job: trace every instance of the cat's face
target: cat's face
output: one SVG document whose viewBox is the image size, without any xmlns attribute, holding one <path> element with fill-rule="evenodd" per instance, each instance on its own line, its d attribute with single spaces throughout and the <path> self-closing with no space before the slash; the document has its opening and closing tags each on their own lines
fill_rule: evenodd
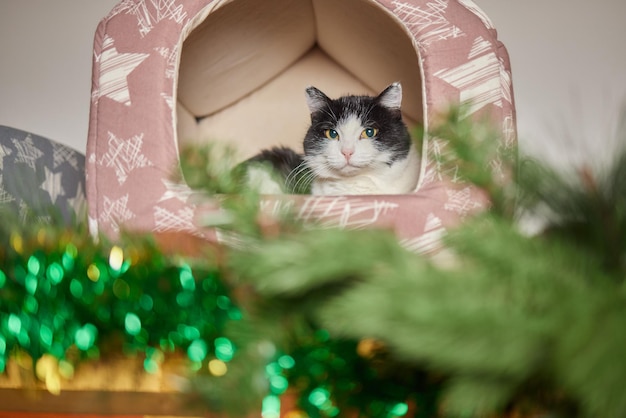
<svg viewBox="0 0 626 418">
<path fill-rule="evenodd" d="M 402 119 L 400 109 L 402 91 L 399 83 L 393 83 L 376 97 L 364 96 L 344 96 L 334 101 L 313 86 L 306 89 L 307 103 L 311 113 L 311 125 L 305 137 L 304 144 L 305 161 L 317 178 L 340 179 L 383 170 L 399 160 L 406 158 L 411 146 L 410 136 Z"/>
</svg>

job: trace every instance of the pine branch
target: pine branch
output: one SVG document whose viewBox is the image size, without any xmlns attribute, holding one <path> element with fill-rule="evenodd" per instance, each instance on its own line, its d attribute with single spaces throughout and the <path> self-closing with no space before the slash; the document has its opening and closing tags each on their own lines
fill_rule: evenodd
<svg viewBox="0 0 626 418">
<path fill-rule="evenodd" d="M 517 148 L 508 144 L 502 139 L 500 130 L 495 128 L 488 120 L 476 121 L 467 117 L 467 106 L 454 106 L 449 108 L 431 128 L 426 134 L 431 137 L 443 140 L 446 145 L 446 151 L 439 156 L 441 164 L 445 167 L 457 169 L 461 179 L 483 190 L 487 195 L 491 203 L 491 212 L 512 219 L 515 213 L 516 195 L 515 179 L 518 174 L 518 161 Z"/>
<path fill-rule="evenodd" d="M 378 341 L 384 348 L 388 365 L 406 364 L 405 369 L 428 371 L 446 376 L 445 406 L 448 416 L 478 416 L 520 406 L 515 402 L 531 402 L 531 412 L 544 405 L 559 416 L 626 416 L 626 405 L 622 392 L 626 371 L 623 349 L 626 345 L 626 295 L 624 289 L 626 242 L 626 151 L 620 155 L 615 166 L 602 175 L 581 168 L 578 182 L 526 158 L 518 160 L 487 128 L 462 117 L 459 109 L 429 134 L 449 143 L 444 163 L 458 165 L 466 180 L 486 191 L 493 204 L 491 212 L 466 223 L 445 237 L 446 248 L 455 255 L 456 263 L 444 267 L 404 250 L 390 234 L 380 231 L 305 230 L 296 228 L 297 233 L 266 236 L 258 226 L 251 194 L 236 198 L 251 203 L 242 210 L 232 204 L 233 225 L 247 226 L 246 232 L 258 239 L 256 246 L 229 254 L 228 273 L 256 291 L 258 320 L 268 325 L 274 323 L 285 331 L 271 337 L 283 349 L 297 351 L 313 341 L 328 350 L 337 342 Z M 513 220 L 519 209 L 540 214 L 547 213 L 548 228 L 542 235 L 531 237 L 521 234 Z M 319 328 L 330 331 L 331 340 L 320 341 L 312 337 Z M 250 332 L 249 340 L 261 340 Z"/>
</svg>

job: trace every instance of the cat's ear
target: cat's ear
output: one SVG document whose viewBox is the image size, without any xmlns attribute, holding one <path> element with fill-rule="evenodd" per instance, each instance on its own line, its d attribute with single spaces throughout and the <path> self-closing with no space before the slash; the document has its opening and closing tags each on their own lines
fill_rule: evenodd
<svg viewBox="0 0 626 418">
<path fill-rule="evenodd" d="M 381 92 L 377 98 L 378 102 L 383 106 L 395 110 L 400 110 L 402 98 L 402 88 L 400 82 L 394 82 Z"/>
<path fill-rule="evenodd" d="M 306 100 L 311 114 L 321 110 L 331 101 L 322 91 L 312 86 L 310 86 L 305 89 L 306 95 Z"/>
</svg>

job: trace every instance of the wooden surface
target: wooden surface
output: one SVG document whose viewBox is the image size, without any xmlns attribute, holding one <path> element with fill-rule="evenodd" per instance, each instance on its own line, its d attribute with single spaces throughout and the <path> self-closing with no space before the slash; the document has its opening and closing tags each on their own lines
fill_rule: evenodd
<svg viewBox="0 0 626 418">
<path fill-rule="evenodd" d="M 82 415 L 70 414 L 44 413 L 16 412 L 0 412 L 0 418 L 147 418 L 143 416 L 117 415 L 88 415 L 80 414 Z"/>
<path fill-rule="evenodd" d="M 82 417 L 113 416 L 132 418 L 150 416 L 211 417 L 205 407 L 198 406 L 194 407 L 193 402 L 189 403 L 183 395 L 171 393 L 125 392 L 88 390 L 80 391 L 63 391 L 58 395 L 53 395 L 44 390 L 29 391 L 22 389 L 0 389 L 0 418 L 5 417 L 17 418 L 17 412 L 27 417 L 34 416 L 42 418 L 56 416 L 73 415 Z"/>
<path fill-rule="evenodd" d="M 0 411 L 0 418 L 146 418 L 146 416 L 136 415 L 138 416 L 128 415 L 96 415 L 88 414 L 90 415 L 80 414 L 81 415 L 73 414 L 43 413 L 25 412 L 4 412 Z"/>
<path fill-rule="evenodd" d="M 81 417 L 111 416 L 122 416 L 132 418 L 148 416 L 211 416 L 207 407 L 190 395 L 176 389 L 176 385 L 181 385 L 185 378 L 185 359 L 181 356 L 165 360 L 158 374 L 149 374 L 144 371 L 141 358 L 122 358 L 83 363 L 78 366 L 72 379 L 60 379 L 60 391 L 49 391 L 44 381 L 38 379 L 27 361 L 13 360 L 8 363 L 6 373 L 0 376 L 0 418 L 10 417 L 21 418 L 32 417 L 65 416 L 62 414 L 77 414 Z M 35 413 L 51 413 L 54 415 L 31 415 Z M 15 412 L 23 413 L 20 417 Z"/>
</svg>

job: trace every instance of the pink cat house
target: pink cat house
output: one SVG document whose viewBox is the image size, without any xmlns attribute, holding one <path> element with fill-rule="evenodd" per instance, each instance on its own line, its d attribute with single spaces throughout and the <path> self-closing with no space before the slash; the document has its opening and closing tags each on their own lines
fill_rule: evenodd
<svg viewBox="0 0 626 418">
<path fill-rule="evenodd" d="M 408 125 L 423 124 L 427 130 L 438 113 L 455 103 L 471 103 L 470 113 L 490 116 L 501 129 L 505 147 L 515 147 L 516 121 L 508 54 L 489 18 L 470 0 L 122 0 L 99 25 L 95 37 L 92 96 L 87 154 L 87 195 L 91 228 L 115 237 L 121 228 L 151 232 L 184 231 L 213 240 L 221 238 L 218 231 L 204 227 L 198 218 L 220 207 L 191 200 L 188 186 L 173 181 L 179 169 L 179 150 L 184 145 L 215 141 L 234 146 L 242 160 L 274 144 L 299 148 L 310 119 L 303 90 L 313 84 L 332 97 L 347 94 L 375 94 L 395 80 L 403 83 L 403 114 Z M 424 137 L 420 181 L 411 194 L 376 196 L 264 196 L 261 209 L 270 212 L 289 203 L 302 219 L 350 228 L 391 227 L 408 248 L 425 252 L 431 251 L 446 228 L 487 205 L 476 189 L 458 184 L 438 166 L 436 156 L 445 151 L 445 141 Z"/>
</svg>

